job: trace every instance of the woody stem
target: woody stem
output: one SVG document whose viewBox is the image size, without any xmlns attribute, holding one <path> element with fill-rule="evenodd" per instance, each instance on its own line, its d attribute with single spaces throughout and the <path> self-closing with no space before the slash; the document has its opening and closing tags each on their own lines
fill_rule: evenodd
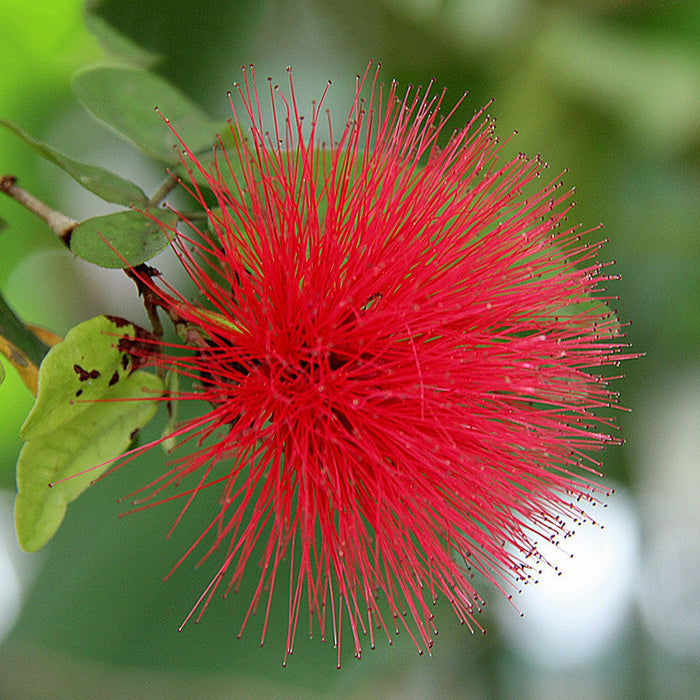
<svg viewBox="0 0 700 700">
<path fill-rule="evenodd" d="M 70 236 L 78 222 L 53 209 L 24 189 L 16 185 L 16 177 L 12 175 L 0 176 L 0 191 L 21 204 L 30 211 L 46 222 L 49 227 L 61 240 L 68 247 Z"/>
</svg>

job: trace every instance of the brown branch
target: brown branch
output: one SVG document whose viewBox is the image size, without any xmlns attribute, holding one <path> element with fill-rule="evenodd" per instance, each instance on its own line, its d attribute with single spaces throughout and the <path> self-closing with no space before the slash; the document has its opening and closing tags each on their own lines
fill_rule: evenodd
<svg viewBox="0 0 700 700">
<path fill-rule="evenodd" d="M 61 240 L 68 247 L 71 234 L 78 222 L 53 209 L 24 189 L 16 185 L 16 177 L 11 175 L 0 176 L 0 191 L 16 201 L 43 220 L 49 227 Z"/>
</svg>

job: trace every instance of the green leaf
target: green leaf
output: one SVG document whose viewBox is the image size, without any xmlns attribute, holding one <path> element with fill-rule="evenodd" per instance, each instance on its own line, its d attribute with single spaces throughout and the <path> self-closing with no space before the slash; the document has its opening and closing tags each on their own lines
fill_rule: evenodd
<svg viewBox="0 0 700 700">
<path fill-rule="evenodd" d="M 15 520 L 19 544 L 27 551 L 38 551 L 54 535 L 64 518 L 68 504 L 75 499 L 126 450 L 136 431 L 151 420 L 159 402 L 150 399 L 162 395 L 164 385 L 159 377 L 140 370 L 132 371 L 132 358 L 119 347 L 121 338 L 137 336 L 135 327 L 122 320 L 99 316 L 74 327 L 63 341 L 50 350 L 40 368 L 38 398 L 19 434 L 25 443 L 20 455 L 17 467 L 18 495 L 15 504 Z"/>
<path fill-rule="evenodd" d="M 162 115 L 167 118 L 190 149 L 196 153 L 210 148 L 216 140 L 216 135 L 228 127 L 227 122 L 210 120 L 204 112 L 168 82 L 146 71 L 122 67 L 98 67 L 84 70 L 75 74 L 72 81 L 73 91 L 85 106 L 100 120 L 153 157 L 168 164 L 179 163 L 179 158 L 173 146 L 177 144 L 177 140 L 161 116 L 155 110 L 156 106 Z"/>
<path fill-rule="evenodd" d="M 176 448 L 179 439 L 171 434 L 175 431 L 178 418 L 179 401 L 167 400 L 166 405 L 168 416 L 168 420 L 161 436 L 163 440 L 161 444 L 167 455 Z M 176 396 L 179 392 L 179 374 L 172 372 L 167 372 L 165 379 L 165 390 L 168 396 Z"/>
<path fill-rule="evenodd" d="M 1 361 L 0 364 L 0 383 L 1 385 L 4 381 L 6 376 L 6 371 L 3 363 Z"/>
<path fill-rule="evenodd" d="M 139 45 L 130 38 L 119 31 L 94 11 L 99 7 L 101 0 L 85 0 L 84 11 L 85 24 L 90 32 L 95 35 L 100 43 L 106 50 L 115 55 L 127 57 L 129 61 L 144 66 L 154 64 L 158 58 L 156 54 Z"/>
<path fill-rule="evenodd" d="M 70 242 L 71 250 L 80 257 L 102 267 L 111 268 L 123 268 L 140 264 L 153 257 L 164 249 L 168 244 L 168 239 L 159 224 L 146 216 L 143 212 L 130 210 L 88 219 L 81 222 L 72 232 Z M 175 227 L 177 216 L 168 210 L 162 209 L 150 212 L 166 227 Z"/>
<path fill-rule="evenodd" d="M 148 199 L 144 192 L 135 184 L 113 173 L 99 167 L 75 161 L 33 137 L 10 121 L 0 118 L 0 124 L 10 130 L 24 142 L 45 158 L 59 167 L 81 185 L 104 200 L 125 206 L 133 205 L 144 206 L 148 203 Z"/>
</svg>

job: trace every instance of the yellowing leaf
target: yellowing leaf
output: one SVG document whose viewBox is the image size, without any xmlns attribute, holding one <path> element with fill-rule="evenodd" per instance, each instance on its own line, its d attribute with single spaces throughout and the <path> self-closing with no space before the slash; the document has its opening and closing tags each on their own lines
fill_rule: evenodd
<svg viewBox="0 0 700 700">
<path fill-rule="evenodd" d="M 48 347 L 52 347 L 58 343 L 62 342 L 63 338 L 57 334 L 50 330 L 33 324 L 26 324 L 30 331 L 41 341 Z"/>
<path fill-rule="evenodd" d="M 36 396 L 37 390 L 37 384 L 38 370 L 36 366 L 27 356 L 23 351 L 0 334 L 0 351 L 17 371 L 24 384 L 32 394 Z"/>
<path fill-rule="evenodd" d="M 27 551 L 37 551 L 55 534 L 65 515 L 68 503 L 76 498 L 126 450 L 135 433 L 151 419 L 156 412 L 158 401 L 150 400 L 162 394 L 164 385 L 159 377 L 143 371 L 132 371 L 131 357 L 120 348 L 120 338 L 135 338 L 136 331 L 133 325 L 100 315 L 71 329 L 64 341 L 50 349 L 40 368 L 37 399 L 20 433 L 25 442 L 17 466 L 18 494 L 15 505 L 15 520 L 19 544 Z"/>
</svg>

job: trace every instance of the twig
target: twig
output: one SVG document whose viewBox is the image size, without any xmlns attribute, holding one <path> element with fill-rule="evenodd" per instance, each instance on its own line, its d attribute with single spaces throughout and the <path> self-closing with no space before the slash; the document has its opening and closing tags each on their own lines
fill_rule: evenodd
<svg viewBox="0 0 700 700">
<path fill-rule="evenodd" d="M 0 190 L 46 222 L 49 227 L 61 240 L 68 247 L 71 234 L 78 222 L 53 209 L 24 189 L 16 185 L 16 177 L 12 175 L 0 176 Z"/>
<path fill-rule="evenodd" d="M 158 188 L 149 200 L 148 207 L 154 207 L 161 203 L 162 201 L 173 188 L 179 183 L 179 179 L 174 175 L 168 171 L 168 177 Z"/>
</svg>

